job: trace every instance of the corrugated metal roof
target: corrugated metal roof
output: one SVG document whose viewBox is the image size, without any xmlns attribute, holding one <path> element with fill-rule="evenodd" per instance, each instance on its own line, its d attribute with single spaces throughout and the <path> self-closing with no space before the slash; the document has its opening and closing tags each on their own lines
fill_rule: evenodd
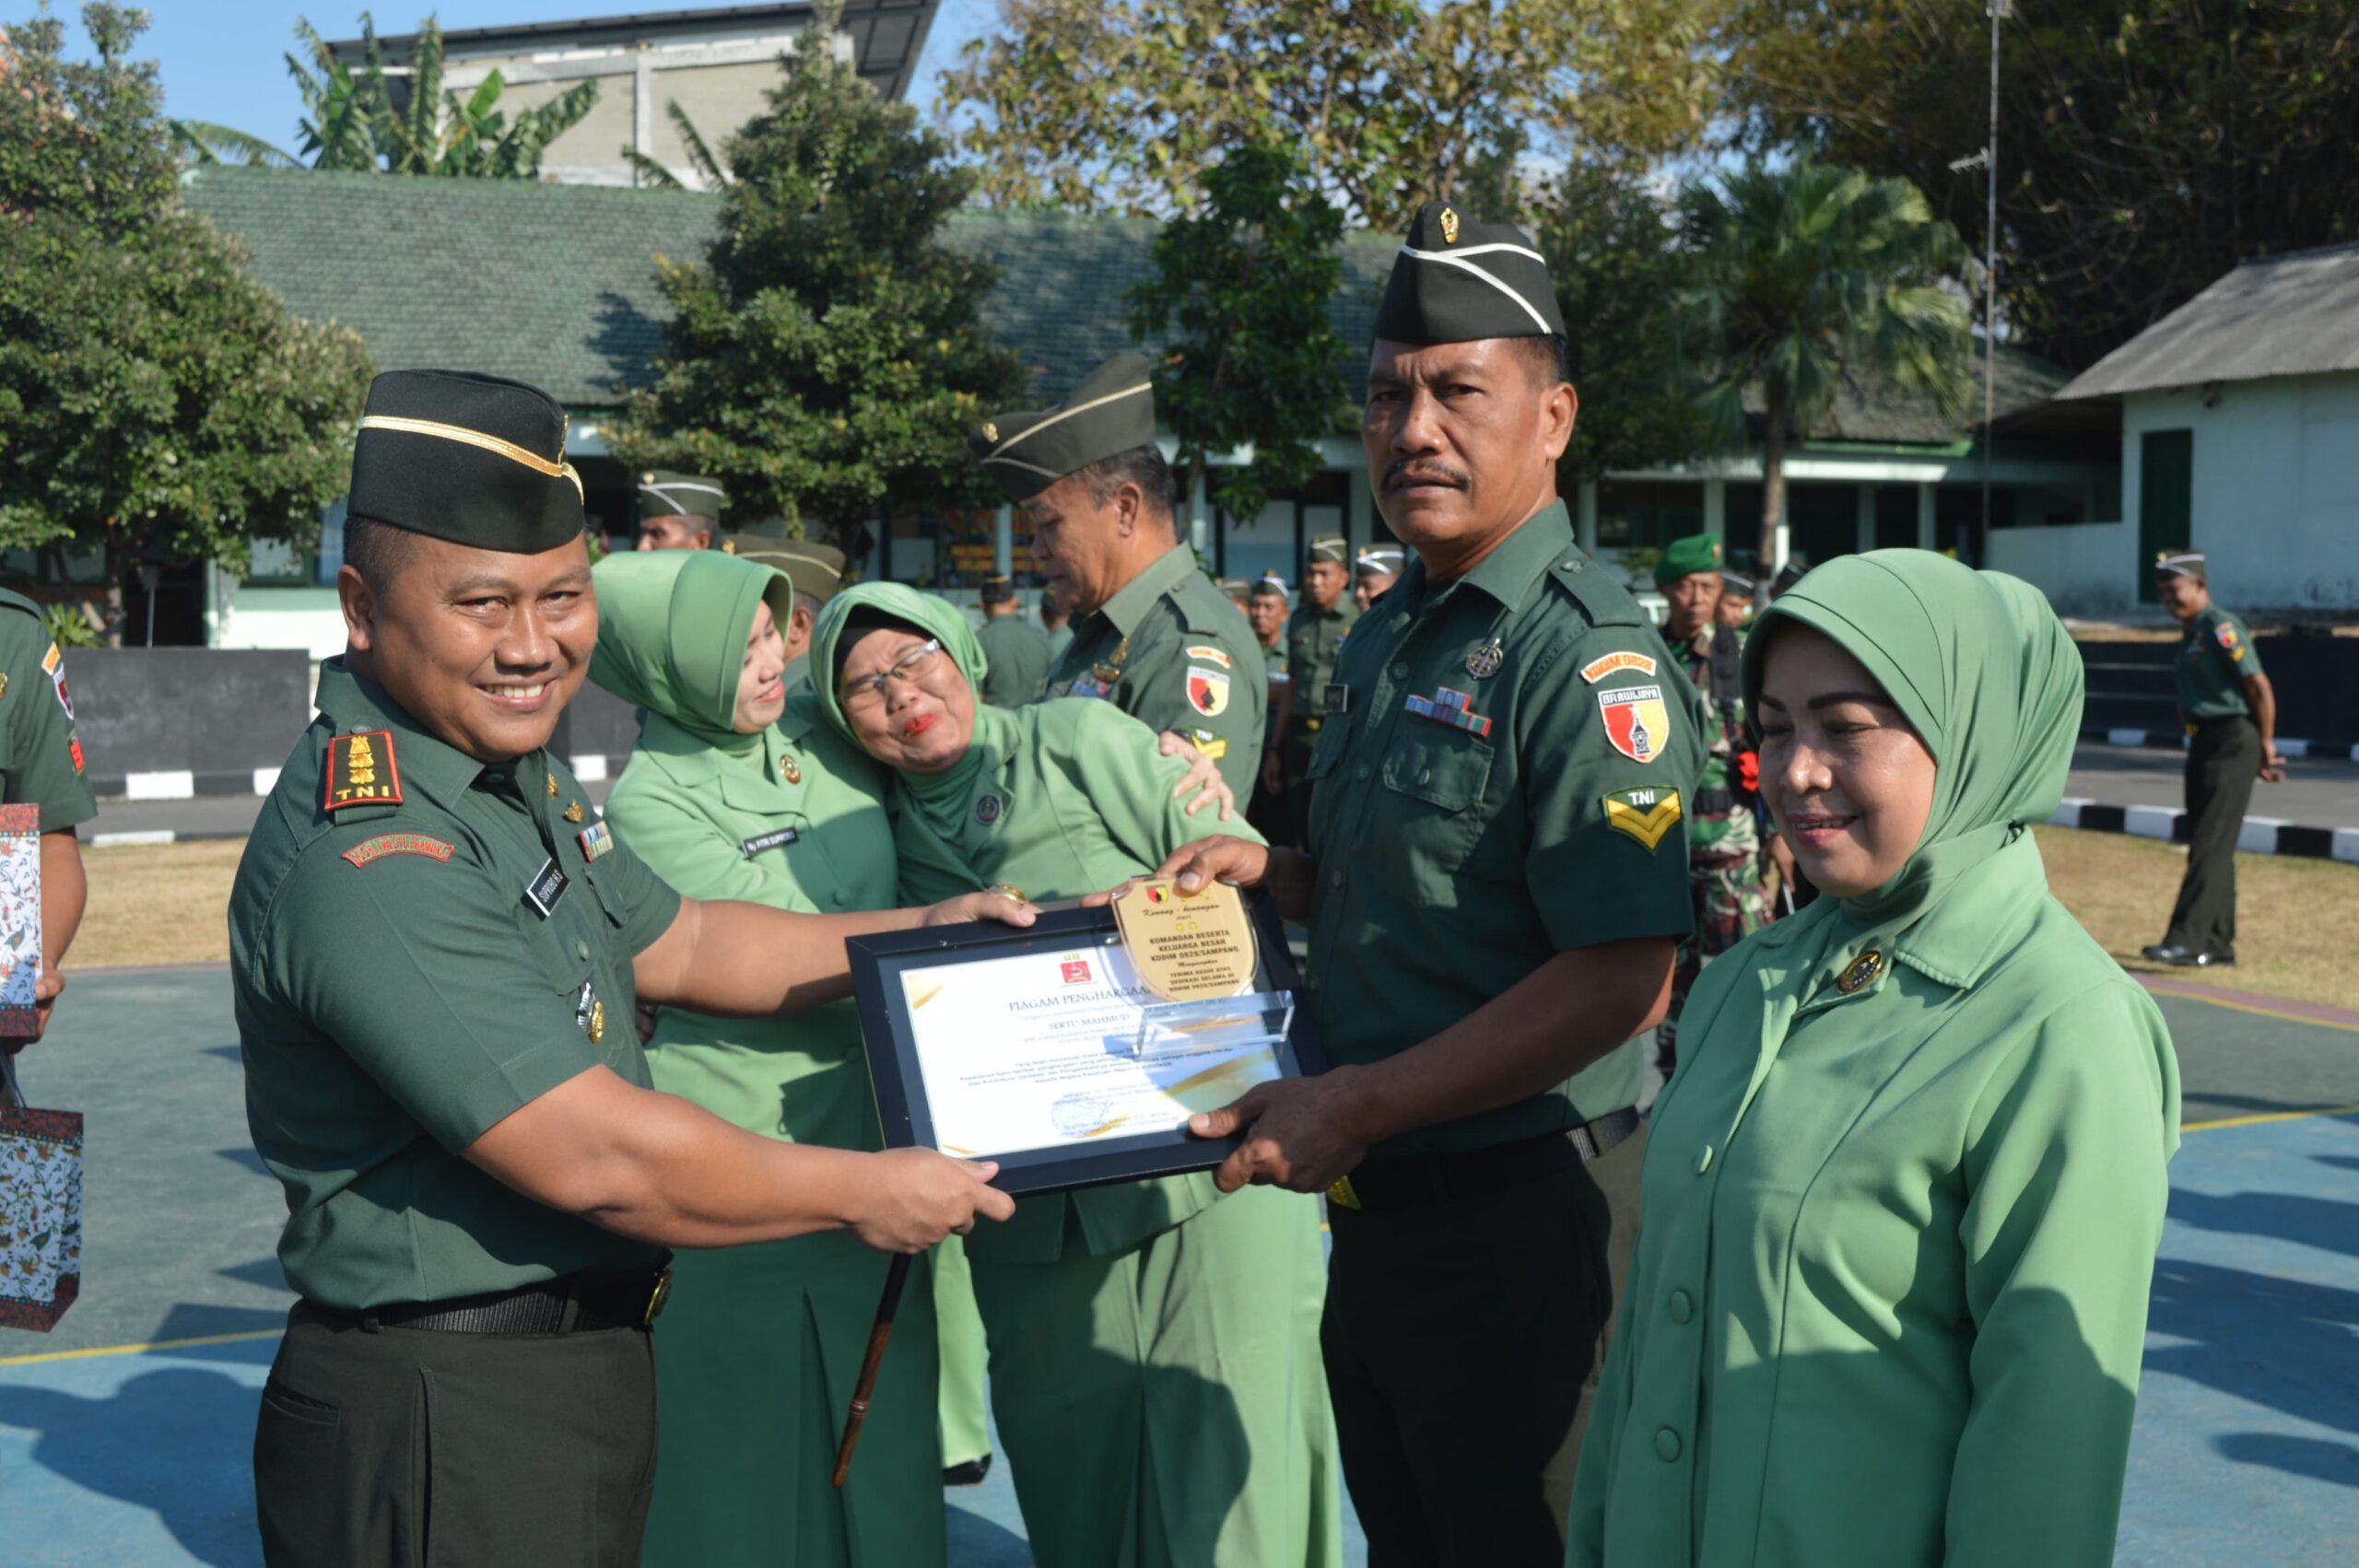
<svg viewBox="0 0 2359 1568">
<path fill-rule="evenodd" d="M 2083 373 L 2058 395 L 2069 400 L 2282 376 L 2359 370 L 2359 245 L 2344 245 L 2246 262 Z"/>
</svg>

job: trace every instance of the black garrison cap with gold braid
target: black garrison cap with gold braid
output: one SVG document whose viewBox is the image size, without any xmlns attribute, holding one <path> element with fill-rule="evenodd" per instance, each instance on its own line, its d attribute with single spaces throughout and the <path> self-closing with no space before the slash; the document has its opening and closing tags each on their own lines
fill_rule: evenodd
<svg viewBox="0 0 2359 1568">
<path fill-rule="evenodd" d="M 586 527 L 581 481 L 564 455 L 568 420 L 557 404 L 540 390 L 518 381 L 462 371 L 403 370 L 381 373 L 371 382 L 355 444 L 348 510 L 396 528 L 479 548 L 527 555 L 551 550 L 580 537 Z"/>
<path fill-rule="evenodd" d="M 1156 433 L 1150 367 L 1138 353 L 1126 353 L 1111 358 L 1082 380 L 1061 405 L 1045 410 L 1001 414 L 979 426 L 969 436 L 969 445 L 988 473 L 1014 500 L 1026 500 L 1069 474 L 1115 454 L 1152 443 Z"/>
<path fill-rule="evenodd" d="M 1420 208 L 1392 267 L 1372 331 L 1375 338 L 1402 344 L 1430 345 L 1508 337 L 1566 335 L 1566 328 L 1544 259 L 1522 232 L 1510 225 L 1484 223 L 1466 218 L 1448 201 L 1433 201 Z"/>
</svg>

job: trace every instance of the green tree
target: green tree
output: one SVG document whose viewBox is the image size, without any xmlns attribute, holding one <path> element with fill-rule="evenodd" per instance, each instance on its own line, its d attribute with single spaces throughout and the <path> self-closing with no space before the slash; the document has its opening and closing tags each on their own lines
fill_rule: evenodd
<svg viewBox="0 0 2359 1568">
<path fill-rule="evenodd" d="M 1904 180 L 1879 180 L 1803 157 L 1781 167 L 1756 162 L 1682 191 L 1680 208 L 1684 239 L 1694 253 L 1695 279 L 1678 297 L 1684 342 L 1706 377 L 1702 405 L 1724 439 L 1739 444 L 1746 434 L 1745 396 L 1756 390 L 1764 404 L 1764 497 L 1756 566 L 1764 595 L 1778 559 L 1775 540 L 1784 509 L 1784 453 L 1789 439 L 1826 413 L 1848 376 L 1923 392 L 1951 418 L 1962 415 L 1969 393 L 1969 308 L 1963 295 L 1942 285 L 1964 273 L 1968 260 L 1954 228 L 1932 217 L 1922 193 Z"/>
<path fill-rule="evenodd" d="M 1643 158 L 1684 146 L 1705 123 L 1713 64 L 1702 46 L 1719 0 L 1004 0 L 1001 27 L 943 76 L 939 102 L 980 172 L 981 195 L 1000 205 L 1053 204 L 1162 217 L 1200 205 L 1205 173 L 1239 144 L 1285 144 L 1296 148 L 1319 186 L 1356 224 L 1398 229 L 1424 199 L 1459 185 L 1469 166 L 1521 133 Z"/>
<path fill-rule="evenodd" d="M 1190 497 L 1202 493 L 1210 455 L 1250 444 L 1252 461 L 1219 470 L 1215 496 L 1231 516 L 1256 518 L 1273 495 L 1300 487 L 1320 466 L 1315 438 L 1346 427 L 1350 411 L 1341 382 L 1348 351 L 1327 320 L 1329 304 L 1342 287 L 1342 217 L 1289 150 L 1247 144 L 1206 172 L 1203 208 L 1167 223 L 1152 243 L 1156 276 L 1130 293 L 1131 328 L 1144 341 L 1166 343 L 1156 379 L 1157 412 L 1176 433 Z"/>
<path fill-rule="evenodd" d="M 511 123 L 498 105 L 506 87 L 501 74 L 494 69 L 467 95 L 443 88 L 445 42 L 431 17 L 421 23 L 410 58 L 405 95 L 397 95 L 369 13 L 362 12 L 363 60 L 358 73 L 334 58 L 326 41 L 306 19 L 296 29 L 306 59 L 288 53 L 286 63 L 304 100 L 302 156 L 316 169 L 449 177 L 537 179 L 545 148 L 588 113 L 598 98 L 596 81 L 584 81 L 545 103 L 519 111 Z M 218 146 L 222 128 L 200 127 L 194 139 L 202 146 Z"/>
<path fill-rule="evenodd" d="M 347 481 L 350 432 L 364 396 L 370 366 L 357 334 L 291 319 L 279 298 L 241 271 L 241 251 L 179 203 L 174 148 L 152 64 L 127 57 L 147 20 L 139 11 L 96 2 L 82 8 L 94 59 L 68 59 L 61 23 L 45 16 L 0 30 L 0 547 L 104 551 L 110 636 L 120 638 L 123 580 L 135 568 L 212 558 L 241 569 L 252 539 L 300 540 Z"/>
<path fill-rule="evenodd" d="M 1567 329 L 1568 369 L 1581 402 L 1574 437 L 1560 465 L 1560 485 L 1568 494 L 1577 481 L 1599 479 L 1606 471 L 1650 467 L 1702 455 L 1717 444 L 1718 434 L 1693 397 L 1676 341 L 1676 301 L 1694 282 L 1696 269 L 1663 202 L 1639 177 L 1582 161 L 1570 166 L 1543 191 L 1531 214 L 1536 245 L 1546 258 Z"/>
<path fill-rule="evenodd" d="M 2041 0 L 2025 2 L 2001 29 L 1999 286 L 2012 343 L 2071 367 L 2085 368 L 2249 257 L 2359 240 L 2359 162 L 2351 146 L 2359 118 L 2359 36 L 2351 0 Z M 1980 254 L 1986 226 L 1983 170 L 1951 167 L 1989 140 L 1989 29 L 1982 0 L 1736 0 L 1728 29 L 1731 79 L 1754 145 L 1807 145 L 1830 160 L 1915 182 Z"/>
<path fill-rule="evenodd" d="M 774 512 L 846 541 L 858 525 L 923 501 L 982 502 L 992 494 L 965 446 L 968 430 L 1021 386 L 1018 362 L 982 333 L 979 309 L 995 276 L 989 263 L 946 245 L 941 228 L 971 191 L 974 176 L 949 164 L 944 138 L 917 127 L 912 108 L 883 99 L 829 50 L 792 53 L 761 115 L 726 142 L 722 230 L 700 264 L 659 259 L 660 285 L 673 310 L 653 384 L 635 391 L 609 439 L 624 462 L 682 467 L 720 476 L 747 515 Z M 820 0 L 814 29 L 834 29 L 839 0 Z"/>
</svg>

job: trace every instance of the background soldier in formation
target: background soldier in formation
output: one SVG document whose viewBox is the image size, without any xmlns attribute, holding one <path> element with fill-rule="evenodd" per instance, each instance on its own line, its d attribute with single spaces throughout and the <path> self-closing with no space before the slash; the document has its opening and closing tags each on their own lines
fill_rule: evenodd
<svg viewBox="0 0 2359 1568">
<path fill-rule="evenodd" d="M 1522 234 L 1427 204 L 1394 264 L 1377 321 L 1362 437 L 1383 518 L 1418 557 L 1344 645 L 1311 765 L 1308 854 L 1221 838 L 1189 848 L 1165 863 L 1185 893 L 1216 878 L 1267 886 L 1286 916 L 1309 924 L 1308 995 L 1332 1071 L 1265 1086 L 1191 1124 L 1203 1136 L 1244 1135 L 1217 1178 L 1331 1191 L 1332 1249 L 1323 1341 L 1347 1480 L 1377 1567 L 1557 1568 L 1581 1393 L 1612 1306 L 1607 1183 L 1635 1185 L 1643 1035 L 1663 1015 L 1678 942 L 1691 929 L 1684 807 L 1702 762 L 1702 711 L 1642 607 L 1579 548 L 1555 479 L 1578 409 L 1564 367 L 1563 323 L 1544 263 Z"/>
<path fill-rule="evenodd" d="M 1742 638 L 1717 615 L 1725 596 L 1719 536 L 1697 533 L 1676 540 L 1663 550 L 1653 573 L 1668 604 L 1663 637 L 1706 705 L 1708 754 L 1687 811 L 1690 883 L 1696 909 L 1696 933 L 1682 944 L 1668 1015 L 1657 1030 L 1657 1068 L 1666 1082 L 1675 1064 L 1678 1019 L 1685 996 L 1704 965 L 1767 922 L 1770 910 L 1761 874 L 1762 845 L 1756 813 L 1757 759 L 1746 733 L 1741 680 Z"/>
<path fill-rule="evenodd" d="M 1399 545 L 1384 544 L 1360 551 L 1354 564 L 1353 602 L 1360 613 L 1366 613 L 1372 603 L 1395 583 L 1402 568 L 1405 555 Z"/>
<path fill-rule="evenodd" d="M 1297 846 L 1307 843 L 1309 791 L 1304 785 L 1317 739 L 1324 724 L 1324 695 L 1334 677 L 1337 651 L 1360 612 L 1345 593 L 1350 579 L 1348 545 L 1341 536 L 1326 536 L 1311 541 L 1303 576 L 1300 603 L 1286 623 L 1285 638 L 1289 687 L 1296 696 L 1284 735 L 1282 769 L 1292 829 L 1285 842 Z"/>
<path fill-rule="evenodd" d="M 2185 627 L 2175 665 L 2179 711 L 2189 739 L 2184 774 L 2189 829 L 2189 861 L 2163 942 L 2143 948 L 2146 957 L 2177 966 L 2234 965 L 2236 959 L 2235 850 L 2256 778 L 2283 782 L 2286 764 L 2274 746 L 2275 703 L 2271 685 L 2245 623 L 2210 600 L 2206 557 L 2200 551 L 2165 551 L 2157 557 L 2158 593 L 2165 609 Z"/>
<path fill-rule="evenodd" d="M 1072 643 L 1049 673 L 1044 696 L 1103 697 L 1158 731 L 1178 733 L 1216 762 L 1240 809 L 1250 802 L 1259 766 L 1266 701 L 1265 669 L 1253 638 L 1177 532 L 1171 472 L 1156 442 L 1152 387 L 1146 359 L 1134 353 L 1118 356 L 1085 377 L 1061 408 L 1001 414 L 974 431 L 969 442 L 985 469 L 1025 512 L 1034 530 L 1034 552 L 1051 590 L 1081 617 Z"/>
<path fill-rule="evenodd" d="M 984 579 L 979 597 L 983 624 L 976 638 L 988 666 L 980 688 L 985 702 L 1012 709 L 1039 697 L 1050 664 L 1048 636 L 1023 620 L 1020 603 L 1011 576 L 996 575 Z"/>
<path fill-rule="evenodd" d="M 825 544 L 770 536 L 763 532 L 749 531 L 730 535 L 723 546 L 729 553 L 783 573 L 793 586 L 792 607 L 789 617 L 780 626 L 787 663 L 783 678 L 788 696 L 806 695 L 813 689 L 807 661 L 813 626 L 823 605 L 843 586 L 845 557 L 841 550 Z"/>
<path fill-rule="evenodd" d="M 678 549 L 703 550 L 712 545 L 728 497 L 718 480 L 659 470 L 641 474 L 638 487 L 639 532 L 636 549 L 641 551 Z"/>
<path fill-rule="evenodd" d="M 288 1202 L 278 1258 L 299 1296 L 264 1391 L 253 1465 L 264 1557 L 276 1568 L 334 1568 L 419 1559 L 424 1525 L 474 1562 L 636 1562 L 655 1459 L 651 1323 L 663 1303 L 667 1246 L 713 1247 L 847 1228 L 877 1249 L 915 1252 L 1014 1206 L 986 1184 L 996 1169 L 920 1150 L 863 1153 L 778 1143 L 652 1089 L 631 1015 L 637 998 L 737 1017 L 799 1010 L 848 994 L 844 938 L 936 919 L 1031 919 L 1025 906 L 983 895 L 929 910 L 824 916 L 683 899 L 589 813 L 580 784 L 546 745 L 583 676 L 598 633 L 579 477 L 563 458 L 564 415 L 545 393 L 493 377 L 405 370 L 372 383 L 356 442 L 339 592 L 350 647 L 321 671 L 318 720 L 298 743 L 260 813 L 230 895 L 231 967 L 252 1140 Z"/>
</svg>

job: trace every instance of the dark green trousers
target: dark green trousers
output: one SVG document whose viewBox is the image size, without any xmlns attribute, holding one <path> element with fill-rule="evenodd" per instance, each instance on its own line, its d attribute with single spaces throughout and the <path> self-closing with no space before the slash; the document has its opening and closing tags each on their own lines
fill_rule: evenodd
<svg viewBox="0 0 2359 1568">
<path fill-rule="evenodd" d="M 1564 1521 L 1581 1422 L 1613 1307 L 1613 1228 L 1606 1186 L 1629 1188 L 1635 1230 L 1635 1177 L 1644 1135 L 1620 1144 L 1597 1163 L 1487 1197 L 1381 1212 L 1329 1206 L 1332 1247 L 1322 1343 L 1346 1484 L 1369 1543 L 1369 1568 L 1559 1568 L 1565 1556 Z"/>
<path fill-rule="evenodd" d="M 657 1449 L 651 1336 L 632 1328 L 553 1335 L 496 1335 L 335 1326 L 295 1307 L 263 1393 L 253 1454 L 257 1508 L 265 1563 L 275 1568 L 500 1568 L 527 1563 L 554 1568 L 637 1568 Z"/>
<path fill-rule="evenodd" d="M 2189 828 L 2189 860 L 2165 942 L 2226 960 L 2235 958 L 2236 884 L 2234 853 L 2257 778 L 2261 756 L 2258 727 L 2248 718 L 2204 721 L 2190 739 L 2184 775 Z"/>
</svg>

